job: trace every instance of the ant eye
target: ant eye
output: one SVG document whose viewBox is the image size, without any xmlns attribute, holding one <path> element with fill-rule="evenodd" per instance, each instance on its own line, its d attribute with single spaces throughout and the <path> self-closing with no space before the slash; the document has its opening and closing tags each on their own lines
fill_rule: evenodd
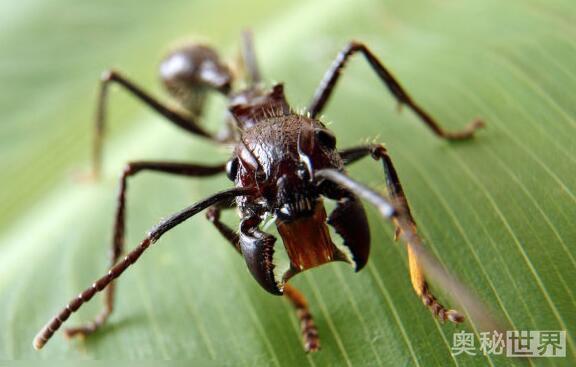
<svg viewBox="0 0 576 367">
<path fill-rule="evenodd" d="M 315 131 L 316 139 L 325 147 L 329 149 L 334 149 L 336 146 L 336 138 L 330 131 L 321 129 L 319 129 Z"/>
<path fill-rule="evenodd" d="M 265 172 L 263 170 L 259 169 L 255 172 L 255 176 L 256 180 L 260 182 L 266 180 L 267 176 Z"/>
<path fill-rule="evenodd" d="M 234 181 L 237 175 L 238 167 L 238 158 L 233 158 L 226 163 L 226 174 L 228 178 L 232 181 Z"/>
</svg>

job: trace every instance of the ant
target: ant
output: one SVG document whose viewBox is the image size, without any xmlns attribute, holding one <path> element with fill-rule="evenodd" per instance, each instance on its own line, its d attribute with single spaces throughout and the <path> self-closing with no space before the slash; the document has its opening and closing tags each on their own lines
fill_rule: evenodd
<svg viewBox="0 0 576 367">
<path fill-rule="evenodd" d="M 269 91 L 263 87 L 250 32 L 243 32 L 242 56 L 245 73 L 245 88 L 237 90 L 232 88 L 234 77 L 229 66 L 223 63 L 215 50 L 205 44 L 188 44 L 167 55 L 160 65 L 160 74 L 167 91 L 180 105 L 180 109 L 169 108 L 117 71 L 111 70 L 104 73 L 101 82 L 97 108 L 93 158 L 94 176 L 100 175 L 101 156 L 108 88 L 117 83 L 142 102 L 174 124 L 189 133 L 217 143 L 234 145 L 232 156 L 226 163 L 212 166 L 193 163 L 150 161 L 135 161 L 127 164 L 120 179 L 109 272 L 67 304 L 37 335 L 32 345 L 39 350 L 70 316 L 100 291 L 105 291 L 104 308 L 92 322 L 65 330 L 66 337 L 85 336 L 94 332 L 104 325 L 113 311 L 116 279 L 165 233 L 207 208 L 207 218 L 244 259 L 251 274 L 265 290 L 275 295 L 284 295 L 296 309 L 306 352 L 318 351 L 320 345 L 318 334 L 305 297 L 287 281 L 302 271 L 333 261 L 348 262 L 357 272 L 367 264 L 370 246 L 370 233 L 367 218 L 361 199 L 375 206 L 383 217 L 395 224 L 395 239 L 401 238 L 407 245 L 410 278 L 415 292 L 439 320 L 460 323 L 465 319 L 460 312 L 444 307 L 431 292 L 424 274 L 440 273 L 444 287 L 456 284 L 423 246 L 397 174 L 386 148 L 380 144 L 368 144 L 345 149 L 337 149 L 336 138 L 318 117 L 325 107 L 336 86 L 344 66 L 353 55 L 362 53 L 370 66 L 400 105 L 408 106 L 438 137 L 448 140 L 462 140 L 471 138 L 476 130 L 484 126 L 481 120 L 475 120 L 463 130 L 455 132 L 446 131 L 422 108 L 415 102 L 387 69 L 364 44 L 353 41 L 341 50 L 323 78 L 305 113 L 294 112 L 285 98 L 282 84 L 276 84 Z M 129 178 L 144 170 L 193 177 L 211 176 L 223 173 L 233 182 L 234 187 L 214 194 L 174 214 L 153 227 L 136 248 L 123 257 L 127 183 Z M 381 162 L 386 180 L 388 198 L 347 176 L 345 167 L 365 157 Z M 212 134 L 203 128 L 200 121 L 206 97 L 211 92 L 220 93 L 228 99 L 230 114 L 222 134 Z M 259 226 L 269 217 L 274 220 L 290 261 L 285 270 L 277 266 L 275 251 L 276 238 L 262 230 Z M 238 231 L 220 221 L 221 210 L 237 207 L 241 220 Z M 335 245 L 329 233 L 329 224 L 343 240 L 342 246 Z M 327 216 L 323 198 L 335 201 L 335 209 Z"/>
</svg>

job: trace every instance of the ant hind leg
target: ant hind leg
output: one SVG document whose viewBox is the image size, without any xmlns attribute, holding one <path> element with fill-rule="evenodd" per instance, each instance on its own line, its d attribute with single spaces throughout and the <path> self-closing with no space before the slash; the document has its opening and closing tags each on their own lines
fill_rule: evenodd
<svg viewBox="0 0 576 367">
<path fill-rule="evenodd" d="M 242 33 L 242 63 L 246 73 L 247 73 L 246 78 L 249 85 L 253 87 L 262 81 L 261 73 L 258 64 L 255 50 L 254 46 L 253 33 L 249 30 L 244 30 Z"/>
</svg>

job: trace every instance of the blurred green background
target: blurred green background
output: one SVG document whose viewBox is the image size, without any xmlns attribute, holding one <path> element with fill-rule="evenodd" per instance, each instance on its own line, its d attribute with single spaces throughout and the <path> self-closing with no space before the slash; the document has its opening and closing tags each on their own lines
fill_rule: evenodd
<svg viewBox="0 0 576 367">
<path fill-rule="evenodd" d="M 116 88 L 112 92 L 104 177 L 100 184 L 83 183 L 77 178 L 88 171 L 96 87 L 100 72 L 113 65 L 157 95 L 166 97 L 157 82 L 157 63 L 174 41 L 199 38 L 215 44 L 230 61 L 236 58 L 240 30 L 253 28 L 261 66 L 268 81 L 285 81 L 287 96 L 295 108 L 304 107 L 337 51 L 351 38 L 366 42 L 420 103 L 448 127 L 455 129 L 480 115 L 489 125 L 474 141 L 457 145 L 437 140 L 408 110 L 398 115 L 393 101 L 362 60 L 353 60 L 325 114 L 343 147 L 374 139 L 385 143 L 394 159 L 422 233 L 433 252 L 466 283 L 471 285 L 516 330 L 567 330 L 567 358 L 527 361 L 529 365 L 571 365 L 575 362 L 576 242 L 576 105 L 573 98 L 576 85 L 576 9 L 573 0 L 458 1 L 454 0 L 228 1 L 122 1 L 22 0 L 0 4 L 0 235 L 0 359 L 188 359 L 201 364 L 262 366 L 509 365 L 512 360 L 493 356 L 451 356 L 452 334 L 459 330 L 474 331 L 472 326 L 439 325 L 410 290 L 404 247 L 392 241 L 392 228 L 369 209 L 374 244 L 368 267 L 357 275 L 344 264 L 330 264 L 296 277 L 293 282 L 308 296 L 322 339 L 322 352 L 309 356 L 302 351 L 296 318 L 286 301 L 266 294 L 252 279 L 244 264 L 201 214 L 166 235 L 120 280 L 117 309 L 105 330 L 84 341 L 66 342 L 59 332 L 41 353 L 31 349 L 33 335 L 56 311 L 106 269 L 118 174 L 126 160 L 166 159 L 213 163 L 224 161 L 230 152 L 181 133 Z M 128 209 L 127 242 L 132 247 L 157 220 L 229 184 L 225 178 L 193 180 L 144 173 L 132 181 Z M 351 168 L 352 176 L 383 190 L 383 178 L 377 165 L 368 161 Z M 212 102 L 205 123 L 215 130 L 222 121 L 224 102 L 216 97 Z M 91 319 L 101 306 L 98 298 L 73 317 L 71 324 Z"/>
</svg>

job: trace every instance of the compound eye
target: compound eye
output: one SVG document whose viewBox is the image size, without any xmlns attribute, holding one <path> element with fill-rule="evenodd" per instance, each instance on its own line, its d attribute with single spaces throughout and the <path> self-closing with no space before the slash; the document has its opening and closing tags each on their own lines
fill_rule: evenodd
<svg viewBox="0 0 576 367">
<path fill-rule="evenodd" d="M 255 177 L 258 182 L 263 182 L 267 179 L 267 175 L 266 174 L 263 170 L 259 169 L 255 172 Z"/>
<path fill-rule="evenodd" d="M 234 181 L 237 175 L 238 169 L 238 158 L 235 157 L 230 160 L 226 163 L 226 174 L 229 180 Z"/>
<path fill-rule="evenodd" d="M 333 133 L 327 130 L 321 129 L 317 129 L 319 130 L 315 130 L 315 133 L 317 141 L 319 141 L 321 145 L 328 149 L 333 150 L 336 146 L 336 138 L 333 134 Z"/>
</svg>

